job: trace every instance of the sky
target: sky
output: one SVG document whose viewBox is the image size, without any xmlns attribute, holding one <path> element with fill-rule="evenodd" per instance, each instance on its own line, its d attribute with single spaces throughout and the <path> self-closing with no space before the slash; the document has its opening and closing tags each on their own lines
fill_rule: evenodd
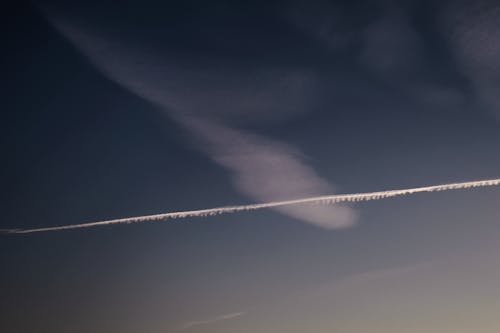
<svg viewBox="0 0 500 333">
<path fill-rule="evenodd" d="M 4 148 L 0 178 L 2 189 L 0 229 L 48 227 L 151 214 L 333 194 L 366 192 L 500 177 L 500 43 L 500 6 L 494 1 L 211 1 L 122 1 L 23 1 L 2 10 L 2 118 L 0 135 Z M 421 194 L 378 201 L 332 205 L 298 205 L 235 214 L 42 233 L 0 235 L 0 332 L 286 333 L 401 333 L 496 333 L 500 328 L 500 216 L 498 187 Z"/>
</svg>

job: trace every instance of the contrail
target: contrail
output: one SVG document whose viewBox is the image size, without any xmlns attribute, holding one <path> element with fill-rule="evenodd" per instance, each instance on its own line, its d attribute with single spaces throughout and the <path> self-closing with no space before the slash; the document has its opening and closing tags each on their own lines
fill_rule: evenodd
<svg viewBox="0 0 500 333">
<path fill-rule="evenodd" d="M 379 200 L 392 197 L 408 195 L 423 192 L 431 192 L 453 190 L 481 187 L 496 186 L 500 185 L 500 178 L 496 179 L 473 181 L 404 189 L 362 193 L 319 196 L 299 199 L 245 205 L 229 206 L 197 210 L 173 212 L 159 214 L 100 221 L 79 224 L 58 226 L 29 229 L 13 229 L 3 230 L 3 232 L 17 234 L 74 229 L 85 228 L 107 225 L 155 221 L 180 218 L 212 216 L 222 214 L 256 210 L 268 208 L 301 204 L 333 204 L 343 202 L 353 202 Z"/>
</svg>

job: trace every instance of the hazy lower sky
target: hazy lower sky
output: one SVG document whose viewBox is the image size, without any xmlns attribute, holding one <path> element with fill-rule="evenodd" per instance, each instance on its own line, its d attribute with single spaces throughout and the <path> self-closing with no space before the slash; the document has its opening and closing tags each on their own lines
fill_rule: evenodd
<svg viewBox="0 0 500 333">
<path fill-rule="evenodd" d="M 500 177 L 500 6 L 494 1 L 208 1 L 118 1 L 26 2 L 2 10 L 2 107 L 1 138 L 5 146 L 0 177 L 3 190 L 1 229 L 47 227 L 141 215 L 340 193 L 366 192 Z M 432 193 L 348 205 L 303 205 L 201 218 L 20 235 L 0 235 L 0 332 L 286 333 L 497 333 L 500 329 L 500 190 L 492 188 Z"/>
</svg>

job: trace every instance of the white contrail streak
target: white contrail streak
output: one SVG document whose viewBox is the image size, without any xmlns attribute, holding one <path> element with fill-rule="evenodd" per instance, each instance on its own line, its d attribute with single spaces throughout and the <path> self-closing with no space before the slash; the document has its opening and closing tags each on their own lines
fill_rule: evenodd
<svg viewBox="0 0 500 333">
<path fill-rule="evenodd" d="M 31 229 L 15 229 L 3 230 L 4 232 L 17 234 L 50 231 L 56 231 L 72 229 L 85 228 L 107 225 L 144 222 L 181 218 L 211 216 L 228 213 L 257 210 L 267 208 L 300 204 L 333 204 L 343 202 L 353 202 L 377 200 L 393 197 L 413 194 L 423 192 L 431 192 L 453 190 L 492 186 L 496 186 L 500 185 L 500 178 L 495 179 L 455 183 L 438 185 L 405 189 L 349 194 L 329 195 L 282 201 L 278 201 L 256 204 L 229 206 L 197 210 L 174 212 L 109 220 L 70 225 L 57 226 Z"/>
</svg>

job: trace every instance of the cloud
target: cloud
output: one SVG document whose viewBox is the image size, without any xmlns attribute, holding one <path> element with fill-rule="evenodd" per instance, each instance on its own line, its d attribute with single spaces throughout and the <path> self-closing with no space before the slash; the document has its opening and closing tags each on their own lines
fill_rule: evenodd
<svg viewBox="0 0 500 333">
<path fill-rule="evenodd" d="M 330 50 L 339 52 L 354 45 L 359 37 L 360 32 L 352 27 L 348 21 L 348 15 L 345 10 L 338 5 L 327 1 L 298 1 L 291 4 L 285 12 L 288 20 L 301 30 L 310 35 L 318 41 L 325 44 Z"/>
<path fill-rule="evenodd" d="M 333 292 L 344 292 L 358 289 L 362 286 L 383 281 L 389 281 L 407 277 L 414 275 L 415 273 L 427 270 L 435 264 L 435 260 L 428 260 L 430 261 L 419 262 L 419 263 L 379 269 L 375 269 L 347 276 L 338 280 L 323 285 L 315 289 L 310 295 L 311 297 L 324 295 Z"/>
<path fill-rule="evenodd" d="M 182 121 L 208 145 L 204 147 L 216 163 L 231 171 L 234 185 L 243 193 L 261 202 L 280 200 L 294 199 L 333 192 L 332 188 L 327 181 L 317 176 L 311 168 L 300 162 L 299 155 L 294 149 L 288 146 L 263 137 L 197 118 L 189 118 Z M 353 225 L 357 218 L 356 213 L 349 207 L 308 206 L 298 205 L 299 206 L 279 207 L 275 209 L 286 215 L 318 226 L 331 229 L 348 227 Z"/>
<path fill-rule="evenodd" d="M 239 312 L 235 313 L 231 313 L 211 318 L 203 320 L 195 321 L 191 321 L 186 323 L 180 327 L 180 330 L 183 330 L 191 328 L 195 326 L 206 325 L 216 323 L 222 321 L 233 319 L 245 315 L 245 312 Z"/>
<path fill-rule="evenodd" d="M 363 29 L 362 40 L 362 45 L 360 55 L 360 61 L 369 68 L 380 75 L 393 77 L 397 76 L 399 80 L 407 79 L 409 75 L 415 77 L 423 68 L 425 56 L 424 49 L 424 44 L 420 35 L 412 25 L 410 20 L 405 11 L 399 8 L 391 8 L 385 13 L 369 24 Z"/>
<path fill-rule="evenodd" d="M 66 37 L 102 72 L 110 79 L 123 87 L 147 100 L 178 114 L 197 114 L 236 122 L 241 121 L 285 119 L 298 113 L 306 112 L 316 104 L 318 76 L 307 66 L 291 66 L 267 64 L 247 64 L 219 54 L 187 57 L 183 49 L 175 46 L 169 47 L 164 45 L 164 41 L 157 41 L 146 47 L 104 28 L 98 29 L 83 22 L 81 18 L 71 18 L 48 10 L 48 16 L 53 25 Z"/>
<path fill-rule="evenodd" d="M 455 73 L 450 73 L 451 66 L 444 66 L 439 62 L 440 58 L 436 51 L 436 47 L 429 43 L 429 37 L 415 18 L 415 9 L 411 2 L 383 2 L 344 4 L 320 1 L 294 1 L 285 12 L 287 19 L 300 30 L 314 39 L 328 52 L 332 64 L 350 62 L 364 73 L 366 81 L 375 79 L 391 88 L 393 93 L 403 93 L 405 98 L 411 97 L 413 102 L 422 103 L 426 106 L 434 106 L 438 108 L 460 108 L 466 103 L 463 89 L 458 84 L 450 84 L 450 77 L 457 79 Z"/>
<path fill-rule="evenodd" d="M 444 6 L 442 13 L 442 28 L 455 56 L 460 69 L 470 80 L 477 96 L 484 106 L 493 112 L 500 122 L 500 46 L 498 39 L 500 32 L 500 4 L 496 1 L 457 1 Z"/>
<path fill-rule="evenodd" d="M 217 163 L 230 171 L 236 188 L 256 201 L 275 201 L 330 193 L 334 190 L 330 183 L 317 175 L 314 170 L 305 164 L 295 149 L 277 141 L 237 129 L 227 123 L 234 123 L 233 117 L 266 119 L 262 115 L 278 113 L 277 117 L 282 117 L 306 110 L 314 103 L 315 87 L 315 76 L 306 70 L 294 66 L 285 68 L 263 66 L 252 69 L 221 67 L 210 64 L 202 66 L 190 65 L 173 65 L 172 54 L 166 54 L 164 58 L 153 52 L 144 52 L 119 39 L 107 38 L 89 28 L 83 28 L 60 15 L 49 15 L 53 23 L 67 37 L 107 76 L 130 91 L 156 104 L 187 129 L 196 139 L 199 149 Z M 293 218 L 325 228 L 342 228 L 354 225 L 357 215 L 350 207 L 278 207 L 278 211 Z"/>
</svg>

